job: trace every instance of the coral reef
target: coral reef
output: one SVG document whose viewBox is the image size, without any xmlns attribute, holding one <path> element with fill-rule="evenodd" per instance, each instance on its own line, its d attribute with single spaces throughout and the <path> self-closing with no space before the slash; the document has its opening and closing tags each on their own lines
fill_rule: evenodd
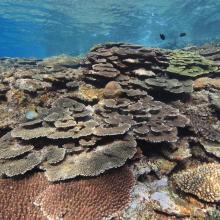
<svg viewBox="0 0 220 220">
<path fill-rule="evenodd" d="M 42 60 L 15 58 L 0 58 L 0 187 L 1 197 L 6 199 L 0 202 L 0 219 L 7 219 L 107 219 L 197 219 L 198 212 L 201 219 L 211 219 L 220 214 L 218 205 L 220 188 L 218 183 L 220 150 L 220 99 L 219 73 L 220 67 L 220 52 L 219 45 L 210 45 L 173 50 L 158 49 L 123 43 L 108 43 L 95 46 L 83 57 L 75 57 L 63 55 Z M 21 197 L 25 197 L 21 203 L 25 208 L 21 210 L 15 205 Z M 6 207 L 9 200 L 8 195 L 15 199 Z M 22 191 L 20 197 L 15 191 Z M 7 184 L 11 184 L 11 191 Z M 37 190 L 32 192 L 31 187 Z"/>
</svg>

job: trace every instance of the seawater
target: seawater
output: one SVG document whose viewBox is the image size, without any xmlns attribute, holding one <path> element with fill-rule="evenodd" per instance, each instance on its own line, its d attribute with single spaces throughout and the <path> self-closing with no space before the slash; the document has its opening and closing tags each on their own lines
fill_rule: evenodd
<svg viewBox="0 0 220 220">
<path fill-rule="evenodd" d="M 210 42 L 220 42 L 220 0 L 139 0 L 135 1 L 131 0 L 48 0 L 35 0 L 31 1 L 23 0 L 0 0 L 0 56 L 23 57 L 34 57 L 41 58 L 62 53 L 76 55 L 82 54 L 89 50 L 94 44 L 112 41 L 120 41 L 140 44 L 151 47 L 176 48 L 193 45 L 199 45 Z M 161 40 L 160 35 L 162 33 L 166 36 L 166 40 Z M 181 32 L 187 33 L 185 37 L 178 37 Z"/>
</svg>

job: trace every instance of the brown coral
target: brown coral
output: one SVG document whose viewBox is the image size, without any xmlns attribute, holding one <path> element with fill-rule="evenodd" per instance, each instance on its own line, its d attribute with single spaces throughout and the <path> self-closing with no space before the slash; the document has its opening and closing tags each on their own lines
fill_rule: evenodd
<svg viewBox="0 0 220 220">
<path fill-rule="evenodd" d="M 130 170 L 126 167 L 121 167 L 123 168 L 116 169 L 94 178 L 85 179 L 69 181 L 51 185 L 42 193 L 38 197 L 34 203 L 39 206 L 44 215 L 51 219 L 77 220 L 100 220 L 111 215 L 113 215 L 122 210 L 128 203 L 130 199 L 130 192 L 132 188 L 134 183 L 134 179 L 132 174 Z"/>
<path fill-rule="evenodd" d="M 163 77 L 153 77 L 155 78 L 150 78 L 145 80 L 146 83 L 149 88 L 149 89 L 153 90 L 154 89 L 167 91 L 171 93 L 177 94 L 186 93 L 190 93 L 193 91 L 192 82 L 191 80 L 185 80 L 171 79 Z"/>
<path fill-rule="evenodd" d="M 36 207 L 34 207 L 33 203 L 37 195 L 44 190 L 45 190 L 48 185 L 48 182 L 42 173 L 36 173 L 33 175 L 28 175 L 21 179 L 0 179 L 0 195 L 1 199 L 0 206 L 0 219 L 5 220 L 14 219 L 12 220 L 29 219 L 42 220 L 46 220 L 45 216 L 41 215 L 40 210 Z"/>
<path fill-rule="evenodd" d="M 45 137 L 55 132 L 55 128 L 47 127 L 48 128 L 40 127 L 39 128 L 29 129 L 20 128 L 14 129 L 11 133 L 12 137 L 19 137 L 25 140 L 28 140 L 41 137 Z"/>
<path fill-rule="evenodd" d="M 209 164 L 205 164 L 201 165 L 196 168 L 188 169 L 190 170 L 183 171 L 174 175 L 174 181 L 181 190 L 187 193 L 193 194 L 194 195 L 198 197 L 198 198 L 207 202 L 219 202 L 220 200 L 220 184 L 219 180 L 220 176 L 220 164 L 211 163 Z"/>
<path fill-rule="evenodd" d="M 14 121 L 7 117 L 7 124 L 1 123 L 3 128 L 10 128 L 12 139 L 9 144 L 4 142 L 0 151 L 1 175 L 13 176 L 25 173 L 36 168 L 44 169 L 49 180 L 55 181 L 73 178 L 81 175 L 90 176 L 98 175 L 106 170 L 124 165 L 128 159 L 132 158 L 136 151 L 136 140 L 140 141 L 141 145 L 147 142 L 155 143 L 166 142 L 175 143 L 179 138 L 179 128 L 185 127 L 189 120 L 176 109 L 165 102 L 156 91 L 168 91 L 173 94 L 192 93 L 191 81 L 168 76 L 166 70 L 169 64 L 169 52 L 164 50 L 148 48 L 142 46 L 118 43 L 100 45 L 92 49 L 83 60 L 64 56 L 43 60 L 8 59 L 0 62 L 7 71 L 3 71 L 1 79 L 4 84 L 3 92 L 7 92 L 5 103 L 1 107 L 11 111 Z M 9 101 L 14 99 L 13 90 L 25 97 L 24 101 L 18 103 L 18 108 L 13 107 Z M 166 98 L 172 101 L 172 95 Z M 179 94 L 178 98 L 183 98 Z M 2 131 L 3 136 L 6 131 Z"/>
<path fill-rule="evenodd" d="M 11 132 L 7 133 L 7 134 L 0 138 L 0 159 L 8 159 L 13 158 L 28 152 L 32 150 L 33 150 L 34 146 L 30 145 L 26 145 L 22 144 L 17 141 L 12 139 L 10 133 Z"/>
<path fill-rule="evenodd" d="M 205 103 L 206 104 L 193 105 L 187 108 L 186 115 L 189 117 L 190 121 L 190 125 L 194 131 L 198 136 L 211 141 L 215 142 L 220 142 L 220 130 L 218 126 L 218 119 L 209 105 Z"/>
</svg>

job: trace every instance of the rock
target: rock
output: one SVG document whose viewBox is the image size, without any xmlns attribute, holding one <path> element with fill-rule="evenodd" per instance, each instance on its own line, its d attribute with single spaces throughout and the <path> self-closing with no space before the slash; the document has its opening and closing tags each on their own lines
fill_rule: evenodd
<svg viewBox="0 0 220 220">
<path fill-rule="evenodd" d="M 118 97 L 122 94 L 123 90 L 119 83 L 115 81 L 111 81 L 107 83 L 103 91 L 103 94 L 105 98 L 114 98 Z"/>
</svg>

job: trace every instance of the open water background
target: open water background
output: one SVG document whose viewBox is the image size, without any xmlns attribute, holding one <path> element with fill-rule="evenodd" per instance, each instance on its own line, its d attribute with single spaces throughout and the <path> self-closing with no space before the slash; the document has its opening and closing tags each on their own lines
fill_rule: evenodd
<svg viewBox="0 0 220 220">
<path fill-rule="evenodd" d="M 98 43 L 113 41 L 123 41 L 133 43 L 141 44 L 152 47 L 177 48 L 192 45 L 199 45 L 210 42 L 220 42 L 220 0 L 125 0 L 0 0 L 0 56 L 25 57 L 32 57 L 41 58 L 64 53 L 68 54 L 77 55 L 87 52 L 89 48 Z M 166 37 L 165 41 L 160 40 L 159 33 L 164 33 Z M 184 31 L 187 35 L 181 38 L 178 35 Z"/>
</svg>

